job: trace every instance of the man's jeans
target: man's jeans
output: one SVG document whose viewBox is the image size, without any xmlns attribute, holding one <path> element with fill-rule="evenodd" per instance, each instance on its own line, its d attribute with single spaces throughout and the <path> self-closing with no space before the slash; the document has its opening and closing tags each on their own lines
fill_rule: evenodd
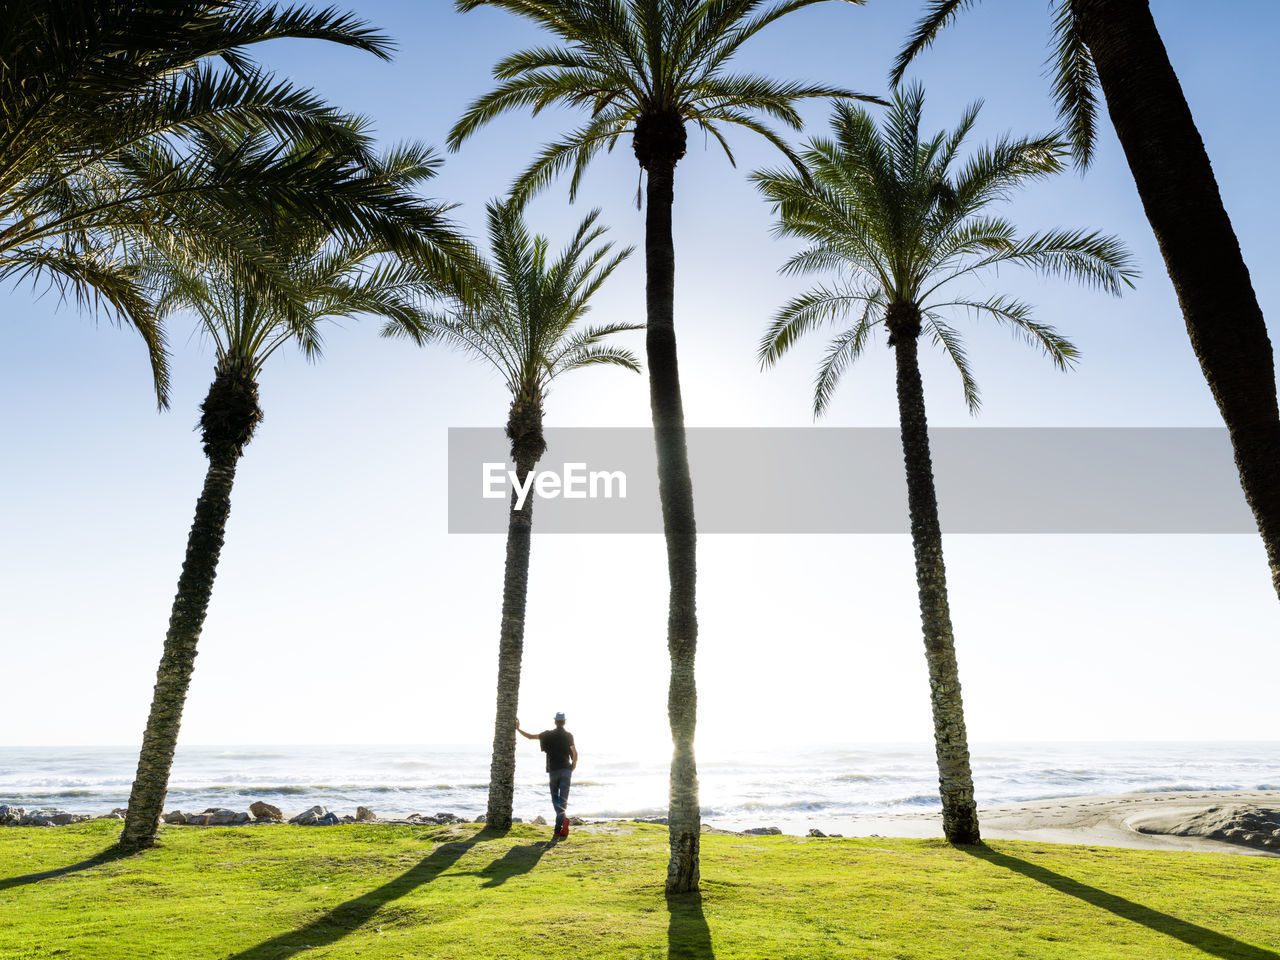
<svg viewBox="0 0 1280 960">
<path fill-rule="evenodd" d="M 556 815 L 555 829 L 557 833 L 562 826 L 565 815 L 571 780 L 571 768 L 562 768 L 549 772 L 550 792 L 553 805 Z"/>
</svg>

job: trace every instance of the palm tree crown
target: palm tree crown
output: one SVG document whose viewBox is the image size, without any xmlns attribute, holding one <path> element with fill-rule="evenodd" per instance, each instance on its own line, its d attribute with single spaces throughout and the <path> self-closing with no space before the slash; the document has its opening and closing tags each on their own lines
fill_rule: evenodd
<svg viewBox="0 0 1280 960">
<path fill-rule="evenodd" d="M 590 309 L 590 299 L 614 270 L 634 252 L 630 246 L 612 255 L 612 243 L 593 246 L 607 231 L 597 223 L 601 211 L 589 212 L 559 256 L 553 259 L 547 237 L 529 233 L 519 201 L 509 199 L 486 206 L 492 259 L 478 259 L 475 304 L 458 299 L 450 310 L 431 314 L 428 323 L 430 336 L 443 339 L 492 365 L 502 375 L 513 400 L 540 403 L 551 381 L 567 371 L 595 364 L 614 364 L 638 371 L 638 361 L 631 351 L 601 342 L 614 333 L 643 329 L 643 325 L 618 323 L 581 329 L 574 327 Z M 389 336 L 404 333 L 405 327 L 388 325 L 385 331 Z"/>
<path fill-rule="evenodd" d="M 311 360 L 322 353 L 322 323 L 362 315 L 383 316 L 402 333 L 420 342 L 427 337 L 428 317 L 423 297 L 439 293 L 453 274 L 436 270 L 437 261 L 418 259 L 420 238 L 411 238 L 405 247 L 382 235 L 345 231 L 319 220 L 304 218 L 293 208 L 260 211 L 251 238 L 287 281 L 289 296 L 282 300 L 244 284 L 239 273 L 217 263 L 198 264 L 186 258 L 173 259 L 153 248 L 147 269 L 161 313 L 191 310 L 215 348 L 219 365 L 240 364 L 248 375 L 256 378 L 266 360 L 286 343 L 295 343 Z M 350 186 L 356 191 L 373 182 L 407 215 L 399 230 L 425 223 L 439 242 L 438 257 L 450 251 L 464 257 L 471 248 L 452 231 L 447 205 L 418 199 L 411 190 L 436 174 L 440 159 L 428 147 L 410 143 L 381 157 L 369 156 Z M 300 144 L 284 155 L 265 137 L 258 135 L 209 160 L 213 167 L 236 164 L 297 167 L 327 163 L 324 153 Z"/>
<path fill-rule="evenodd" d="M 464 11 L 492 5 L 530 19 L 564 41 L 565 46 L 534 48 L 509 55 L 493 68 L 501 85 L 475 101 L 451 131 L 447 144 L 454 150 L 482 125 L 505 111 L 528 108 L 534 113 L 554 104 L 588 108 L 590 121 L 544 149 L 514 185 L 516 197 L 538 190 L 571 165 L 570 196 L 574 196 L 590 160 L 602 150 L 612 150 L 622 134 L 633 133 L 635 157 L 645 170 L 658 154 L 678 160 L 685 152 L 686 122 L 713 136 L 733 163 L 733 153 L 724 137 L 725 126 L 739 126 L 760 134 L 790 158 L 796 159 L 788 144 L 758 117 L 764 113 L 798 130 L 802 123 L 794 102 L 805 98 L 838 97 L 870 99 L 836 86 L 779 81 L 762 76 L 727 73 L 726 65 L 745 42 L 787 13 L 826 0 L 783 0 L 769 4 L 756 0 L 726 0 L 717 3 L 655 0 L 456 0 L 457 9 Z"/>
<path fill-rule="evenodd" d="M 915 86 L 898 93 L 880 131 L 867 111 L 841 103 L 832 121 L 835 140 L 812 139 L 803 155 L 810 179 L 788 171 L 759 171 L 752 177 L 780 217 L 775 233 L 808 241 L 811 245 L 787 260 L 783 272 L 835 271 L 840 277 L 794 298 L 778 313 L 760 345 L 759 358 L 772 365 L 803 333 L 853 314 L 857 320 L 833 340 L 815 379 L 814 412 L 822 415 L 844 370 L 863 352 L 876 326 L 888 322 L 891 304 L 912 304 L 919 312 L 919 329 L 945 350 L 960 371 L 967 404 L 976 411 L 980 398 L 960 336 L 949 317 L 956 308 L 1006 324 L 1064 368 L 1075 361 L 1078 351 L 1051 327 L 1034 321 L 1029 304 L 998 294 L 980 298 L 952 292 L 954 281 L 1009 264 L 1078 279 L 1117 294 L 1137 275 L 1129 254 L 1118 240 L 1088 231 L 1051 230 L 1019 239 L 1012 223 L 985 210 L 1019 185 L 1063 170 L 1064 144 L 1054 137 L 1006 138 L 977 150 L 957 169 L 958 154 L 977 117 L 981 104 L 970 105 L 956 129 L 920 140 L 923 89 Z"/>
<path fill-rule="evenodd" d="M 336 208 L 321 174 L 333 168 L 310 165 L 311 183 L 289 179 L 296 171 L 273 167 L 280 180 L 262 179 L 263 170 L 224 164 L 220 179 L 210 177 L 209 152 L 218 136 L 235 136 L 255 127 L 268 131 L 280 145 L 305 139 L 363 162 L 370 149 L 344 117 L 313 94 L 271 77 L 246 56 L 247 46 L 282 37 L 325 39 L 388 57 L 389 43 L 356 19 L 329 9 L 263 6 L 250 0 L 181 0 L 164 4 L 100 0 L 22 0 L 6 4 L 0 43 L 0 278 L 49 282 L 84 304 L 107 303 L 117 317 L 137 328 L 149 347 L 159 401 L 165 404 L 167 381 L 162 328 L 140 285 L 135 247 L 160 244 L 168 257 L 235 265 L 245 281 L 268 286 L 274 281 L 270 263 L 254 255 L 243 215 L 256 198 L 287 199 L 300 215 L 332 220 Z M 362 220 L 360 205 L 346 207 L 347 222 Z"/>
</svg>

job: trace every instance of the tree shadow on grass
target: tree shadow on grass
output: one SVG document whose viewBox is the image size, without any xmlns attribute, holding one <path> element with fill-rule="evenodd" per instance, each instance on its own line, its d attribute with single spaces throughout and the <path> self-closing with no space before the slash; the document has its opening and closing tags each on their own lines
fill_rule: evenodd
<svg viewBox="0 0 1280 960">
<path fill-rule="evenodd" d="M 1075 897 L 1127 920 L 1143 925 L 1156 932 L 1180 941 L 1205 953 L 1229 960 L 1280 960 L 1280 954 L 1238 940 L 1218 932 L 1153 909 L 1085 884 L 1028 861 L 997 852 L 982 844 L 973 846 L 961 846 L 956 848 L 977 858 L 1020 874 L 1062 893 Z"/>
<path fill-rule="evenodd" d="M 337 906 L 307 925 L 272 938 L 255 946 L 230 956 L 225 960 L 281 960 L 308 949 L 329 945 L 353 933 L 368 921 L 385 905 L 434 880 L 447 870 L 479 842 L 501 836 L 500 832 L 486 829 L 467 840 L 442 843 L 425 859 L 401 875 L 371 891 Z"/>
<path fill-rule="evenodd" d="M 461 876 L 479 876 L 487 878 L 481 888 L 493 888 L 501 885 L 513 877 L 531 872 L 537 865 L 543 855 L 558 843 L 558 838 L 553 837 L 550 841 L 512 847 L 504 855 L 479 871 L 457 874 Z"/>
<path fill-rule="evenodd" d="M 93 868 L 132 855 L 135 851 L 126 851 L 114 845 L 78 863 L 44 871 L 0 879 L 0 891 L 59 877 Z"/>
<path fill-rule="evenodd" d="M 696 892 L 682 894 L 667 894 L 666 898 L 669 915 L 668 938 L 668 960 L 714 960 L 714 953 L 709 928 L 703 913 L 701 894 Z"/>
</svg>

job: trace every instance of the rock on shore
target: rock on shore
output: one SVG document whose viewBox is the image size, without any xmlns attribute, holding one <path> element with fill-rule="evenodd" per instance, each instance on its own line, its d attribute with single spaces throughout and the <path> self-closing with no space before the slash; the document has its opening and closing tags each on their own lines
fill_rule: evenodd
<svg viewBox="0 0 1280 960">
<path fill-rule="evenodd" d="M 432 816 L 415 813 L 403 818 L 380 818 L 370 807 L 358 806 L 355 815 L 340 815 L 323 806 L 317 805 L 288 819 L 289 824 L 308 826 L 326 826 L 355 823 L 423 826 L 461 824 L 472 822 L 449 812 L 439 812 Z M 198 813 L 176 809 L 163 813 L 162 818 L 166 824 L 192 826 L 228 826 L 277 824 L 285 822 L 284 813 L 277 807 L 263 801 L 255 801 L 247 812 L 211 806 Z M 0 826 L 58 826 L 98 819 L 124 820 L 128 808 L 118 808 L 105 815 L 71 814 L 59 809 L 49 808 L 28 811 L 24 808 L 0 804 Z"/>
<path fill-rule="evenodd" d="M 1152 813 L 1128 818 L 1127 825 L 1138 833 L 1191 837 L 1199 837 L 1280 851 L 1280 810 L 1262 809 L 1236 804 L 1222 804 L 1189 814 L 1179 811 Z"/>
<path fill-rule="evenodd" d="M 61 826 L 83 822 L 93 819 L 123 819 L 124 809 L 118 809 L 100 817 L 95 817 L 88 814 L 72 814 L 57 808 L 44 808 L 28 811 L 24 808 L 0 804 L 0 826 L 34 826 L 38 827 Z"/>
<path fill-rule="evenodd" d="M 256 801 L 250 806 L 249 811 L 255 819 L 259 819 L 277 821 L 283 821 L 283 815 L 280 809 L 263 801 Z"/>
</svg>

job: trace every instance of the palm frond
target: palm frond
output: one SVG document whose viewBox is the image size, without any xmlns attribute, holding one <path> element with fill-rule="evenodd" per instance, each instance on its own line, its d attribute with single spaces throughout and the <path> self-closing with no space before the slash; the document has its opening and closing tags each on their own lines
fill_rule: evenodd
<svg viewBox="0 0 1280 960">
<path fill-rule="evenodd" d="M 552 368 L 552 376 L 557 377 L 567 372 L 590 366 L 602 365 L 619 366 L 636 373 L 640 373 L 642 369 L 639 359 L 633 351 L 609 345 L 602 345 L 583 348 L 563 355 Z"/>
<path fill-rule="evenodd" d="M 836 288 L 820 285 L 793 298 L 778 311 L 758 346 L 757 358 L 762 368 L 772 366 L 801 336 L 824 325 L 844 318 L 852 310 L 859 307 L 866 311 L 872 303 L 882 303 L 884 298 L 875 291 Z"/>
<path fill-rule="evenodd" d="M 589 123 L 573 131 L 563 138 L 545 146 L 531 164 L 517 179 L 511 189 L 512 196 L 523 200 L 547 186 L 562 171 L 572 166 L 573 170 L 570 185 L 570 200 L 574 200 L 590 161 L 602 150 L 611 149 L 618 138 L 631 129 L 628 125 L 632 120 L 630 113 L 622 108 L 613 108 L 593 117 Z"/>
<path fill-rule="evenodd" d="M 933 306 L 933 310 L 954 306 L 962 307 L 979 316 L 988 316 L 1007 326 L 1028 344 L 1040 347 L 1059 369 L 1066 369 L 1074 364 L 1079 356 L 1079 352 L 1073 344 L 1062 336 L 1051 326 L 1038 323 L 1032 319 L 1032 308 L 1023 301 L 999 295 L 994 295 L 984 300 L 959 299 Z"/>
<path fill-rule="evenodd" d="M 709 29 L 703 31 L 698 39 L 702 42 L 695 49 L 709 42 L 715 42 L 714 52 L 708 59 L 715 63 L 728 60 L 745 42 L 782 17 L 825 0 L 781 0 L 747 19 L 747 15 L 761 5 L 757 3 L 720 4 L 728 14 L 719 21 L 708 18 Z M 854 4 L 862 4 L 866 0 L 842 0 Z M 731 18 L 733 22 L 731 30 L 725 21 Z"/>
<path fill-rule="evenodd" d="M 1098 287 L 1115 296 L 1121 295 L 1125 287 L 1132 288 L 1139 272 L 1128 248 L 1117 238 L 1082 230 L 1053 230 L 1028 236 L 1009 251 L 984 258 L 984 266 L 1008 262 L 1030 267 L 1046 273 Z"/>
<path fill-rule="evenodd" d="M 290 38 L 323 40 L 369 52 L 383 60 L 390 60 L 395 45 L 391 40 L 351 14 L 341 13 L 331 6 L 318 11 L 309 7 L 281 7 L 253 4 L 242 7 L 238 14 L 222 25 L 224 50 L 234 50 L 246 44 L 255 44 L 275 39 Z"/>
<path fill-rule="evenodd" d="M 1008 199 L 1009 191 L 1031 181 L 1055 175 L 1065 169 L 1061 159 L 1065 154 L 1065 144 L 1053 134 L 1022 138 L 1002 137 L 993 144 L 980 146 L 954 178 L 954 203 L 967 216 L 989 202 Z"/>
<path fill-rule="evenodd" d="M 503 113 L 527 107 L 534 116 L 545 108 L 558 103 L 574 106 L 588 103 L 596 104 L 606 96 L 616 98 L 620 91 L 608 82 L 608 78 L 593 70 L 563 68 L 556 70 L 538 70 L 524 72 L 474 101 L 448 134 L 447 143 L 450 150 L 455 151 L 482 126 Z"/>
<path fill-rule="evenodd" d="M 798 101 L 817 98 L 846 99 L 881 102 L 878 98 L 858 94 L 841 87 L 781 81 L 759 76 L 747 75 L 716 74 L 691 84 L 688 93 L 692 109 L 704 114 L 723 108 L 735 108 L 752 110 L 769 114 L 796 130 L 802 126 L 802 119 L 794 105 Z"/>
<path fill-rule="evenodd" d="M 845 371 L 863 352 L 875 327 L 880 321 L 873 316 L 876 307 L 885 305 L 882 297 L 870 296 L 866 298 L 864 310 L 855 325 L 833 339 L 820 365 L 815 379 L 813 412 L 815 419 L 820 418 L 828 409 L 838 385 Z"/>
<path fill-rule="evenodd" d="M 43 282 L 56 289 L 63 300 L 70 299 L 80 308 L 96 314 L 104 313 L 110 318 L 133 328 L 142 338 L 146 346 L 151 367 L 158 408 L 165 409 L 168 405 L 170 383 L 167 359 L 166 339 L 162 320 L 140 282 L 140 271 L 136 266 L 111 259 L 105 251 L 68 249 L 32 244 L 15 250 L 0 260 L 0 281 L 29 282 L 35 287 Z"/>
<path fill-rule="evenodd" d="M 916 24 L 907 43 L 897 56 L 889 76 L 890 85 L 895 87 L 899 85 L 908 66 L 919 54 L 932 45 L 939 33 L 954 20 L 958 13 L 975 4 L 977 0 L 930 0 L 922 17 Z"/>
<path fill-rule="evenodd" d="M 981 404 L 980 392 L 970 366 L 966 350 L 959 332 L 934 311 L 924 314 L 924 331 L 929 334 L 933 343 L 942 347 L 954 364 L 960 374 L 965 402 L 971 414 L 977 414 Z"/>
<path fill-rule="evenodd" d="M 1079 31 L 1077 19 L 1068 0 L 1055 0 L 1051 8 L 1053 19 L 1053 50 L 1049 62 L 1053 75 L 1053 94 L 1069 140 L 1076 165 L 1083 172 L 1091 163 L 1096 136 L 1098 78 L 1092 56 Z"/>
</svg>

